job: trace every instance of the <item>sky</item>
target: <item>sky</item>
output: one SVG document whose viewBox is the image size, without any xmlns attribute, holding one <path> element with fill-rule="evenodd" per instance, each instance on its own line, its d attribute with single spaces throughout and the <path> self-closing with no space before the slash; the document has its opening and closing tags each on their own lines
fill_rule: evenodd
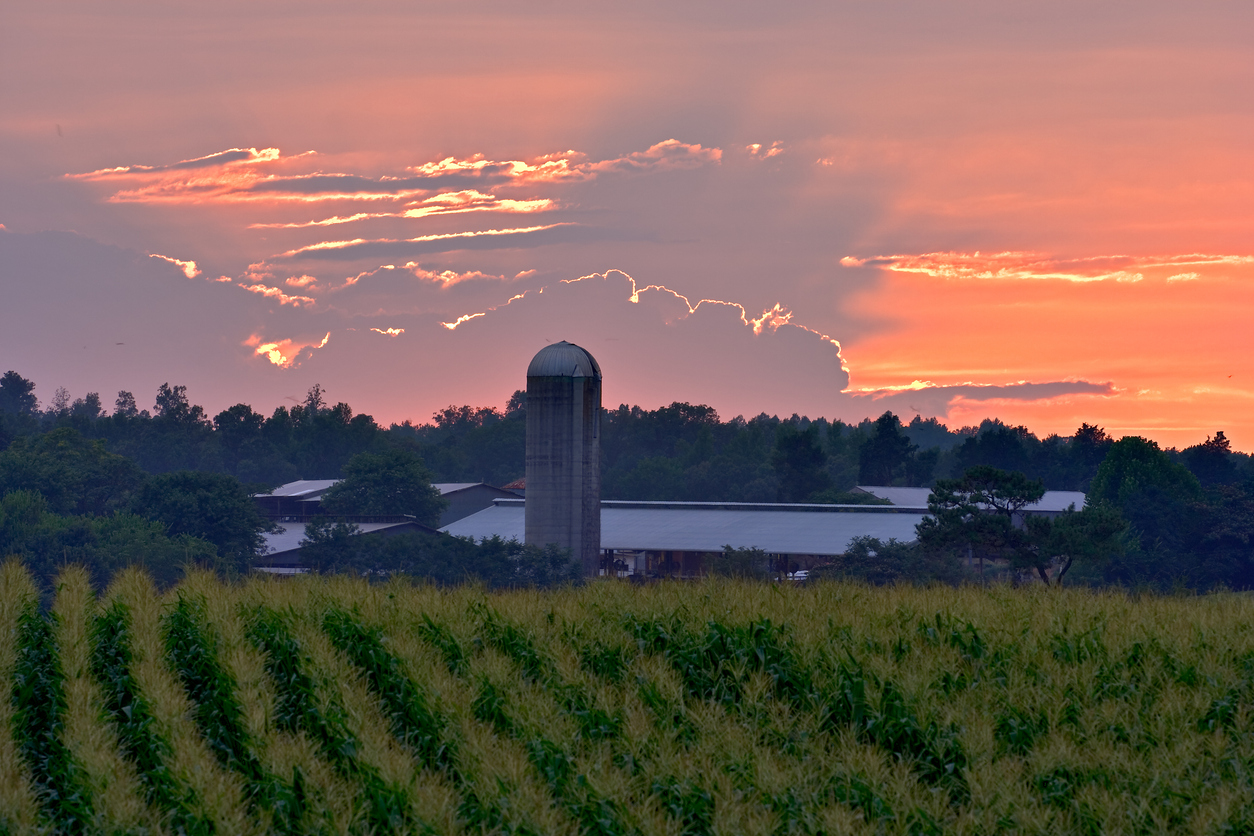
<svg viewBox="0 0 1254 836">
<path fill-rule="evenodd" d="M 796 414 L 855 422 L 887 411 L 968 426 L 989 417 L 1067 436 L 1082 422 L 1184 448 L 1222 429 L 1239 449 L 1254 450 L 1254 14 L 1249 2 L 1079 2 L 550 3 L 18 2 L 0 6 L 0 366 L 34 380 L 45 405 L 59 386 L 74 396 L 132 391 L 145 407 L 163 382 L 180 385 L 211 414 L 241 401 L 265 413 L 301 400 L 312 384 L 382 422 L 425 422 L 447 404 L 503 407 L 537 350 L 562 339 L 585 346 L 603 367 L 605 404 L 709 403 L 722 417 Z"/>
</svg>

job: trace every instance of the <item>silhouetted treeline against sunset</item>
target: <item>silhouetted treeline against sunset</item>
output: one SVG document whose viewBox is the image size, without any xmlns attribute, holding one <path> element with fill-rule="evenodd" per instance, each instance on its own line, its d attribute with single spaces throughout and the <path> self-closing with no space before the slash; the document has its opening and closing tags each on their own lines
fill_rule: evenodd
<svg viewBox="0 0 1254 836">
<path fill-rule="evenodd" d="M 329 404 L 322 388 L 313 386 L 303 403 L 262 415 L 244 403 L 212 415 L 190 401 L 185 386 L 162 384 L 148 409 L 131 392 L 118 392 L 110 409 L 96 392 L 74 399 L 62 389 L 42 406 L 31 382 L 12 370 L 0 381 L 0 552 L 21 546 L 48 563 L 83 555 L 143 551 L 214 563 L 228 573 L 245 570 L 256 553 L 264 521 L 249 511 L 248 495 L 294 480 L 338 478 L 353 456 L 399 450 L 420 458 L 432 481 L 506 484 L 524 475 L 526 393 L 516 391 L 503 407 L 448 406 L 426 422 L 383 426 L 344 403 Z M 901 422 L 892 412 L 855 424 L 796 416 L 722 419 L 712 407 L 678 403 L 652 411 L 625 405 L 605 411 L 602 426 L 604 499 L 851 503 L 876 501 L 854 485 L 932 486 L 982 466 L 1023 475 L 1050 490 L 1079 490 L 1128 521 L 1128 543 L 1118 563 L 1082 577 L 1105 582 L 1254 587 L 1254 460 L 1231 449 L 1222 431 L 1185 450 L 1166 449 L 1139 437 L 1115 440 L 1095 425 L 1084 424 L 1070 436 L 1038 437 L 1025 428 L 994 421 L 952 430 L 934 419 Z"/>
</svg>

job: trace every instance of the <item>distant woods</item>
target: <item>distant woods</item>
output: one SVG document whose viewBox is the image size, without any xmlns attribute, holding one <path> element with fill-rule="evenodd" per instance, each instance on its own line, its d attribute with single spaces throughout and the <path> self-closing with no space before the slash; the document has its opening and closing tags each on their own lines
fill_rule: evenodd
<svg viewBox="0 0 1254 836">
<path fill-rule="evenodd" d="M 118 392 L 110 407 L 98 392 L 76 397 L 59 388 L 44 406 L 31 381 L 10 370 L 0 381 L 0 551 L 42 554 L 48 566 L 129 538 L 155 553 L 209 557 L 228 573 L 246 569 L 264 521 L 248 512 L 248 495 L 294 480 L 340 478 L 349 462 L 420 461 L 430 481 L 508 484 L 524 475 L 526 393 L 516 391 L 502 407 L 448 406 L 426 422 L 382 426 L 314 385 L 301 403 L 276 408 L 268 417 L 241 403 L 210 416 L 181 385 L 161 384 L 149 407 L 131 392 Z M 1092 582 L 1254 586 L 1254 460 L 1232 448 L 1222 431 L 1185 450 L 1166 449 L 1142 438 L 1112 439 L 1098 426 L 1083 424 L 1071 435 L 1040 438 L 1025 428 L 993 420 L 953 430 L 934 419 L 902 421 L 890 412 L 855 424 L 792 415 L 723 419 L 709 406 L 677 403 L 654 410 L 624 405 L 605 411 L 602 424 L 602 496 L 607 499 L 770 502 L 877 503 L 855 485 L 932 486 L 950 484 L 979 467 L 1020 475 L 1047 490 L 1079 490 L 1128 523 L 1118 565 L 1078 567 L 1069 574 Z M 1016 565 L 1033 565 L 1043 544 L 1077 536 L 1061 529 L 1017 548 Z M 896 571 L 911 576 L 913 556 Z M 126 517 L 106 530 L 100 520 Z"/>
<path fill-rule="evenodd" d="M 891 412 L 854 424 L 795 415 L 724 419 L 710 406 L 677 403 L 654 410 L 624 405 L 605 411 L 602 436 L 603 496 L 608 499 L 777 502 L 848 502 L 866 498 L 847 493 L 857 484 L 931 487 L 937 480 L 958 478 L 973 466 L 989 466 L 1041 480 L 1047 490 L 1087 490 L 1115 440 L 1098 427 L 1084 423 L 1073 435 L 1039 438 L 1026 428 L 986 419 L 981 425 L 951 429 L 935 419 L 902 421 Z M 60 429 L 103 444 L 102 450 L 125 458 L 149 475 L 185 469 L 229 475 L 260 490 L 298 479 L 338 478 L 353 455 L 401 449 L 418 454 L 437 482 L 486 482 L 500 486 L 524 476 L 525 392 L 515 392 L 503 407 L 448 406 L 422 424 L 406 422 L 385 427 L 343 402 L 331 404 L 321 386 L 312 387 L 302 403 L 277 407 L 268 417 L 241 403 L 212 415 L 190 401 L 185 386 L 161 384 L 150 408 L 141 408 L 133 392 L 118 392 L 110 411 L 98 392 L 75 398 L 58 388 L 47 406 L 40 405 L 32 382 L 9 370 L 0 380 L 0 450 L 37 443 L 36 439 Z M 1168 460 L 1181 465 L 1204 487 L 1254 482 L 1254 463 L 1248 455 L 1232 450 L 1222 430 L 1203 443 L 1181 450 L 1162 451 Z"/>
</svg>

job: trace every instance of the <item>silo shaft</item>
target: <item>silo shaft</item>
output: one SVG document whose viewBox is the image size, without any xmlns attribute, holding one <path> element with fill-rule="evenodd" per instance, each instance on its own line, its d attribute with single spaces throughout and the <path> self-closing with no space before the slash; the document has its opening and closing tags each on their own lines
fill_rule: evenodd
<svg viewBox="0 0 1254 836">
<path fill-rule="evenodd" d="M 597 576 L 600 565 L 600 465 L 601 375 L 595 360 L 583 349 L 565 342 L 550 346 L 538 353 L 528 369 L 526 455 L 525 538 L 527 545 L 547 546 L 554 544 L 570 550 L 573 559 L 581 562 L 585 576 Z"/>
</svg>

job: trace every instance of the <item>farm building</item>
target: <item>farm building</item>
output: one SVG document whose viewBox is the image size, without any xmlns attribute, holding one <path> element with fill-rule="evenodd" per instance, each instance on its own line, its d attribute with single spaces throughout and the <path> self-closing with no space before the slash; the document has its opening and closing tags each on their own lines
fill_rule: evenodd
<svg viewBox="0 0 1254 836">
<path fill-rule="evenodd" d="M 854 537 L 865 536 L 906 541 L 915 540 L 915 526 L 926 516 L 926 509 L 868 505 L 617 501 L 601 501 L 601 565 L 611 566 L 622 575 L 693 577 L 700 574 L 707 555 L 721 553 L 728 546 L 740 549 L 760 549 L 770 554 L 778 565 L 805 570 L 826 557 L 844 553 Z M 525 503 L 524 499 L 496 499 L 490 507 L 440 529 L 448 533 L 477 540 L 494 536 L 522 541 L 525 524 Z"/>
<path fill-rule="evenodd" d="M 306 522 L 277 522 L 277 532 L 263 534 L 268 552 L 258 560 L 257 570 L 274 574 L 295 574 L 305 570 L 301 557 L 301 545 L 306 533 Z M 359 536 L 385 537 L 408 533 L 436 533 L 434 529 L 409 519 L 394 517 L 374 517 L 365 522 L 365 518 L 353 518 L 353 524 L 357 527 Z"/>
<path fill-rule="evenodd" d="M 340 480 L 300 480 L 282 485 L 265 494 L 255 494 L 253 498 L 265 515 L 274 520 L 297 522 L 304 522 L 320 514 L 322 496 Z M 437 483 L 433 485 L 449 503 L 442 513 L 439 523 L 442 527 L 490 506 L 494 499 L 516 497 L 517 493 L 483 483 Z"/>
<path fill-rule="evenodd" d="M 278 531 L 264 534 L 266 553 L 259 561 L 264 572 L 291 573 L 300 570 L 300 542 L 305 539 L 306 524 L 321 513 L 321 498 L 338 480 L 300 480 L 277 487 L 268 494 L 257 494 L 253 497 L 265 515 L 277 524 Z M 441 515 L 440 525 L 448 525 L 490 506 L 494 499 L 502 497 L 517 497 L 514 493 L 482 483 L 435 483 L 434 485 L 450 504 Z M 403 533 L 423 532 L 434 533 L 434 529 L 402 516 L 354 516 L 346 519 L 357 526 L 360 535 L 387 536 Z"/>
<path fill-rule="evenodd" d="M 931 490 L 924 487 L 858 486 L 853 489 L 855 492 L 868 494 L 887 501 L 898 507 L 920 508 L 926 511 Z M 1044 516 L 1055 517 L 1072 507 L 1077 511 L 1083 509 L 1086 501 L 1085 493 L 1077 491 L 1046 491 L 1041 500 L 1024 507 L 1023 513 L 1033 516 Z"/>
</svg>

